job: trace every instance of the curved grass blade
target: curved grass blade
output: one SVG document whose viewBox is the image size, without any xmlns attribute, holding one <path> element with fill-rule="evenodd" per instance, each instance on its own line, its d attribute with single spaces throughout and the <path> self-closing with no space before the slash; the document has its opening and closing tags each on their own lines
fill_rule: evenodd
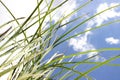
<svg viewBox="0 0 120 80">
<path fill-rule="evenodd" d="M 109 10 L 120 6 L 120 4 L 113 6 L 106 9 L 94 15 L 87 19 L 83 21 L 79 24 L 66 32 L 56 40 L 54 44 L 55 44 L 67 35 L 73 31 L 77 28 L 85 23 L 91 19 L 97 16 L 98 15 L 99 15 L 104 12 Z"/>
<path fill-rule="evenodd" d="M 86 75 L 96 69 L 112 61 L 118 58 L 120 58 L 120 55 L 116 55 L 118 56 L 115 56 L 99 64 L 91 68 L 87 71 L 82 74 L 83 75 L 78 76 L 75 80 L 79 80 L 81 78 L 85 75 Z"/>
<path fill-rule="evenodd" d="M 105 26 L 107 26 L 115 23 L 119 23 L 120 21 L 120 20 L 116 20 L 114 21 L 108 22 L 99 26 L 97 26 L 93 28 L 86 30 L 82 32 L 80 32 L 65 39 L 57 42 L 56 43 L 54 46 L 56 46 L 66 41 L 79 35 L 83 34 L 87 32 L 101 28 Z"/>
</svg>

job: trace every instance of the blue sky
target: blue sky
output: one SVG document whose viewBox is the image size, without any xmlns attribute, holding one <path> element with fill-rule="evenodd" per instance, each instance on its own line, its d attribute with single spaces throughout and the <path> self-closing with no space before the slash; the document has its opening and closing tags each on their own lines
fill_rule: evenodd
<svg viewBox="0 0 120 80">
<path fill-rule="evenodd" d="M 103 48 L 112 47 L 120 47 L 120 40 L 119 33 L 120 35 L 119 27 L 119 23 L 117 23 L 106 27 L 86 33 L 75 38 L 70 39 L 67 43 L 63 43 L 63 45 L 60 46 L 62 47 L 57 48 L 58 51 L 67 54 L 88 50 Z M 89 21 L 84 25 L 80 28 L 79 28 L 72 33 L 71 34 L 71 35 L 79 32 L 80 31 L 88 29 L 86 28 L 91 28 L 97 26 L 98 26 L 106 22 L 118 19 L 120 18 L 120 8 L 116 8 L 102 14 L 96 17 L 90 21 Z M 86 16 L 85 17 L 87 18 L 94 14 L 95 14 L 109 7 L 120 3 L 119 2 L 118 0 L 111 1 L 107 0 L 101 1 L 95 0 L 97 1 L 94 1 L 90 4 L 80 11 L 75 15 L 71 18 L 73 18 L 81 14 L 88 13 L 90 13 Z M 102 67 L 97 69 L 91 73 L 89 75 L 96 79 L 97 80 L 118 80 L 120 79 L 119 75 L 120 71 L 120 67 L 114 67 L 104 66 Z M 107 59 L 112 56 L 119 54 L 120 51 L 110 51 L 108 52 L 104 52 L 101 54 L 99 54 L 103 57 L 97 57 L 93 59 L 96 61 L 103 61 Z M 90 68 L 86 65 L 83 65 L 76 68 L 81 71 L 81 70 Z M 79 55 L 81 56 L 78 57 L 73 59 L 76 60 L 81 60 L 84 56 Z M 91 53 L 86 56 L 89 57 L 98 53 Z M 112 61 L 115 63 L 119 63 L 120 59 L 116 59 L 118 60 Z M 77 1 L 77 3 L 75 4 L 79 5 L 79 3 L 84 2 L 84 1 L 80 0 L 82 1 Z M 63 46 L 66 47 L 67 50 L 64 49 Z M 73 79 L 75 77 L 74 75 Z M 71 79 L 72 80 L 71 77 L 69 80 Z M 75 24 L 74 22 L 73 25 Z M 67 31 L 67 26 L 66 29 Z M 82 80 L 84 80 L 83 78 Z M 79 21 L 78 22 L 79 24 Z M 69 28 L 69 25 L 68 26 Z"/>
<path fill-rule="evenodd" d="M 72 53 L 78 52 L 95 49 L 110 47 L 120 47 L 120 38 L 119 34 L 120 34 L 119 28 L 120 30 L 119 23 L 117 23 L 106 27 L 100 28 L 100 29 L 85 33 L 85 34 L 77 36 L 77 37 L 71 39 L 54 49 L 51 53 L 57 53 L 55 52 L 61 53 L 65 53 L 63 54 L 68 55 Z M 105 9 L 115 5 L 120 4 L 120 0 L 93 0 L 89 5 L 85 7 L 77 13 L 64 21 L 62 24 L 81 15 L 86 14 L 82 19 L 80 19 L 75 23 L 73 23 L 69 25 L 64 26 L 59 32 L 63 33 L 76 24 L 80 23 L 82 20 L 86 19 L 95 14 Z M 69 35 L 68 36 L 78 33 L 78 32 L 92 28 L 96 26 L 98 26 L 106 22 L 118 19 L 120 19 L 120 7 L 118 8 L 112 9 L 100 15 L 89 21 L 83 25 L 79 28 L 74 31 Z M 18 0 L 12 0 L 12 2 L 9 0 L 4 0 L 4 1 L 6 4 L 11 10 L 15 15 L 17 17 L 21 17 L 28 16 L 30 13 L 34 8 L 36 4 L 37 3 L 33 0 L 22 0 L 16 1 Z M 99 68 L 91 73 L 89 75 L 93 77 L 97 80 L 118 80 L 120 79 L 119 75 L 120 71 L 120 67 L 114 67 L 104 66 L 100 68 Z M 66 15 L 70 12 L 74 10 L 76 8 L 81 4 L 88 0 L 69 0 L 63 7 L 58 10 L 56 14 L 53 18 L 54 22 L 56 22 L 61 16 Z M 95 61 L 103 61 L 112 56 L 116 55 L 120 53 L 120 51 L 113 51 L 111 52 L 104 52 L 101 54 L 100 55 L 101 57 L 98 56 L 93 59 Z M 0 17 L 1 19 L 0 24 L 4 23 L 6 21 L 11 19 L 10 15 L 7 14 L 3 7 L 1 7 L 0 10 Z M 90 53 L 86 55 L 81 55 L 77 57 L 76 57 L 72 60 L 80 60 L 85 57 L 89 57 L 94 55 L 98 53 Z M 86 65 L 81 66 L 77 67 L 77 69 L 81 70 L 82 68 L 86 69 L 89 67 Z M 55 6 L 64 0 L 54 0 L 56 1 L 53 6 Z M 112 62 L 116 63 L 119 63 L 120 59 L 117 60 Z M 48 19 L 47 18 L 45 23 L 46 23 L 50 20 Z M 73 80 L 73 79 L 74 78 L 70 79 Z M 27 2 L 27 7 L 26 5 Z M 13 26 L 15 25 L 14 23 Z M 41 7 L 43 7 L 42 5 Z M 84 80 L 83 78 L 82 80 Z M 90 14 L 87 14 L 88 13 Z"/>
</svg>

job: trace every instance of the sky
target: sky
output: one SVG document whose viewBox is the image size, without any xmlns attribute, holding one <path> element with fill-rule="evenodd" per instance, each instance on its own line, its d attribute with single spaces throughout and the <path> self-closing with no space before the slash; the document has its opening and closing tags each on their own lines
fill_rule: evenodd
<svg viewBox="0 0 120 80">
<path fill-rule="evenodd" d="M 85 34 L 77 36 L 77 37 L 71 39 L 54 49 L 52 52 L 64 53 L 67 55 L 69 55 L 71 53 L 79 52 L 89 50 L 110 47 L 120 47 L 120 38 L 119 33 L 120 35 L 119 27 L 119 23 L 117 23 L 92 31 L 86 32 Z M 62 24 L 81 15 L 86 14 L 83 18 L 75 23 L 68 25 L 66 25 L 59 31 L 63 32 L 67 31 L 69 28 L 70 25 L 71 27 L 75 24 L 77 24 L 83 20 L 88 18 L 93 15 L 103 10 L 113 6 L 116 5 L 120 4 L 120 0 L 94 0 L 91 3 L 79 11 L 75 14 L 63 21 Z M 120 7 L 119 7 L 107 11 L 90 20 L 81 27 L 72 32 L 69 36 L 75 34 L 76 34 L 81 31 L 90 29 L 94 27 L 99 26 L 104 23 L 110 21 L 120 19 Z M 9 0 L 4 0 L 3 2 L 5 3 L 14 14 L 17 17 L 24 17 L 29 15 L 35 7 L 36 3 L 34 0 L 12 0 L 12 2 Z M 97 80 L 118 80 L 120 79 L 119 75 L 120 71 L 120 67 L 114 67 L 104 66 L 100 68 L 99 68 L 91 73 L 89 75 L 93 77 Z M 66 15 L 72 11 L 87 0 L 69 0 L 66 4 L 57 11 L 53 18 L 54 23 L 55 22 L 61 17 Z M 2 5 L 1 3 L 0 6 L 0 24 L 2 24 L 12 18 L 9 14 L 5 13 L 7 12 Z M 96 57 L 92 59 L 95 61 L 104 61 L 108 58 L 115 55 L 119 54 L 119 51 L 114 52 L 114 51 L 106 53 L 104 52 L 100 56 L 96 56 Z M 95 52 L 94 53 L 90 53 L 86 55 L 79 55 L 79 56 L 72 59 L 76 60 L 79 60 L 84 57 L 90 57 L 99 53 Z M 55 0 L 53 7 L 57 5 L 63 1 L 64 0 Z M 81 66 L 76 68 L 79 69 L 85 67 L 85 69 L 87 69 L 86 65 Z M 113 61 L 115 63 L 119 63 L 120 59 Z M 50 19 L 46 19 L 46 24 L 49 20 Z M 40 7 L 43 8 L 44 6 L 44 5 Z M 45 8 L 43 11 L 46 10 Z M 0 33 L 2 33 L 1 30 Z M 63 47 L 64 45 L 64 49 Z M 67 47 L 67 51 L 66 49 Z M 14 24 L 13 25 L 14 27 Z"/>
</svg>

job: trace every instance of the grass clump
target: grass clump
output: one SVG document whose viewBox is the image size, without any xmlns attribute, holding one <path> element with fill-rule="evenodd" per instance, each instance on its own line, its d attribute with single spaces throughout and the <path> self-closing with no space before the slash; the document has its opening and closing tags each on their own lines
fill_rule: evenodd
<svg viewBox="0 0 120 80">
<path fill-rule="evenodd" d="M 57 53 L 53 53 L 51 57 L 48 59 L 45 58 L 53 49 L 57 47 L 64 42 L 72 38 L 90 31 L 98 29 L 120 21 L 120 20 L 111 21 L 101 25 L 78 33 L 74 35 L 68 36 L 71 33 L 79 27 L 80 27 L 84 24 L 98 15 L 116 7 L 119 7 L 120 5 L 116 5 L 102 11 L 88 18 L 77 24 L 76 24 L 68 30 L 66 30 L 64 34 L 57 35 L 57 32 L 66 25 L 75 22 L 82 17 L 84 17 L 84 15 L 81 16 L 67 22 L 63 24 L 61 24 L 63 21 L 67 19 L 92 2 L 92 0 L 90 0 L 84 3 L 77 8 L 73 11 L 68 14 L 61 17 L 55 22 L 53 20 L 54 15 L 52 14 L 56 14 L 56 10 L 57 10 L 70 0 L 65 0 L 63 1 L 59 4 L 54 7 L 53 6 L 53 5 L 56 0 L 50 0 L 49 2 L 46 0 L 37 0 L 37 4 L 35 8 L 28 17 L 26 17 L 16 18 L 14 15 L 4 3 L 5 2 L 1 1 L 0 2 L 6 9 L 13 18 L 13 20 L 11 20 L 5 23 L 0 25 L 0 29 L 4 27 L 8 26 L 13 23 L 17 23 L 16 27 L 15 28 L 11 27 L 7 29 L 4 33 L 0 34 L 0 59 L 4 58 L 3 62 L 0 65 L 0 76 L 3 76 L 8 73 L 9 75 L 7 79 L 10 80 L 51 80 L 54 78 L 59 77 L 59 80 L 64 80 L 68 78 L 77 74 L 75 80 L 79 80 L 83 77 L 89 80 L 92 80 L 92 77 L 88 76 L 89 73 L 100 67 L 104 65 L 115 66 L 119 66 L 119 64 L 112 64 L 108 63 L 110 62 L 119 58 L 120 58 L 120 55 L 115 56 L 110 58 L 105 61 L 101 62 L 90 62 L 89 60 L 97 55 L 88 58 L 81 61 L 73 62 L 75 61 L 67 61 L 67 59 L 72 59 L 72 57 L 75 57 L 81 54 L 87 54 L 91 52 L 96 52 L 112 51 L 114 50 L 119 52 L 120 48 L 104 48 L 96 50 L 90 50 L 82 52 L 74 53 L 75 54 L 66 55 L 63 53 L 59 54 Z M 83 65 L 81 64 L 86 64 L 90 65 L 94 64 L 95 66 L 84 72 L 77 71 L 75 68 L 80 65 Z M 31 35 L 28 31 L 34 28 L 36 28 L 35 33 L 34 31 Z M 46 4 L 45 9 L 47 10 L 42 11 L 41 7 L 44 3 Z M 54 71 L 57 69 L 62 69 L 61 71 L 57 72 L 55 72 L 57 74 L 53 75 Z M 19 20 L 23 20 L 22 24 L 21 22 L 20 24 Z M 70 65 L 73 64 L 72 66 L 67 66 L 65 65 Z M 60 78 L 59 75 L 63 75 Z M 48 22 L 45 21 L 48 19 Z"/>
</svg>

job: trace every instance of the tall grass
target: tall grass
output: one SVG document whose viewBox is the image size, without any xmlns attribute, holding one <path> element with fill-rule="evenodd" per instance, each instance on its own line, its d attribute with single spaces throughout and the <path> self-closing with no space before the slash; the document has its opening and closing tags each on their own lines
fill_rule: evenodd
<svg viewBox="0 0 120 80">
<path fill-rule="evenodd" d="M 53 13 L 58 9 L 64 5 L 68 0 L 66 0 L 54 7 L 52 7 L 53 4 L 55 0 L 51 0 L 49 3 L 47 0 L 37 0 L 37 4 L 35 8 L 28 17 L 26 17 L 16 18 L 14 15 L 4 3 L 5 2 L 0 0 L 0 2 L 6 9 L 13 18 L 13 20 L 11 20 L 5 23 L 0 25 L 0 29 L 1 29 L 7 26 L 7 27 L 12 23 L 17 23 L 16 27 L 15 28 L 11 27 L 7 30 L 4 32 L 0 34 L 0 59 L 4 58 L 3 62 L 0 65 L 0 75 L 1 77 L 8 73 L 7 79 L 10 80 L 51 80 L 59 76 L 59 80 L 65 80 L 68 78 L 77 74 L 75 80 L 78 80 L 84 77 L 85 78 L 89 80 L 93 80 L 92 79 L 88 74 L 95 70 L 96 69 L 104 65 L 113 66 L 120 66 L 119 64 L 113 64 L 108 62 L 110 62 L 119 58 L 120 58 L 120 55 L 115 56 L 108 59 L 102 62 L 91 62 L 90 59 L 97 56 L 97 55 L 88 58 L 81 61 L 73 62 L 75 61 L 69 61 L 66 59 L 72 59 L 72 58 L 82 54 L 87 54 L 91 52 L 98 52 L 100 55 L 100 52 L 113 51 L 119 51 L 120 49 L 120 48 L 103 48 L 95 50 L 90 50 L 82 52 L 74 53 L 69 55 L 65 55 L 64 53 L 59 54 L 57 53 L 53 53 L 50 59 L 45 60 L 48 55 L 53 49 L 57 47 L 64 42 L 65 42 L 70 39 L 79 35 L 84 34 L 89 31 L 95 30 L 114 23 L 120 22 L 120 20 L 115 20 L 90 29 L 78 33 L 74 35 L 68 36 L 71 33 L 79 27 L 80 27 L 84 24 L 98 15 L 99 15 L 104 12 L 109 10 L 120 6 L 120 4 L 113 6 L 98 13 L 88 18 L 77 24 L 76 24 L 64 33 L 58 36 L 57 33 L 61 28 L 68 24 L 75 22 L 82 17 L 84 17 L 84 15 L 80 15 L 80 17 L 78 17 L 65 23 L 66 24 L 61 24 L 64 20 L 70 17 L 77 12 L 82 9 L 85 9 L 85 5 L 86 6 L 92 2 L 92 0 L 88 0 L 73 11 L 65 16 L 60 18 L 58 21 L 54 22 L 53 21 L 52 17 L 54 17 L 54 15 L 50 15 Z M 83 64 L 92 65 L 94 64 L 94 66 L 88 70 L 84 72 L 79 71 L 75 69 L 78 66 Z M 46 10 L 43 12 L 40 7 L 43 3 L 44 1 L 46 4 Z M 29 35 L 28 31 L 32 28 L 36 28 L 36 31 L 30 35 Z M 45 20 L 49 17 L 49 22 L 45 24 Z M 56 69 L 63 69 L 59 72 L 55 72 Z M 18 22 L 22 19 L 23 23 Z M 72 66 L 67 66 L 65 65 L 70 65 L 73 64 Z M 49 26 L 45 28 L 46 25 L 50 25 Z M 59 75 L 63 75 L 60 78 Z M 22 38 L 19 36 L 23 36 Z M 52 74 L 55 73 L 57 74 Z"/>
</svg>

